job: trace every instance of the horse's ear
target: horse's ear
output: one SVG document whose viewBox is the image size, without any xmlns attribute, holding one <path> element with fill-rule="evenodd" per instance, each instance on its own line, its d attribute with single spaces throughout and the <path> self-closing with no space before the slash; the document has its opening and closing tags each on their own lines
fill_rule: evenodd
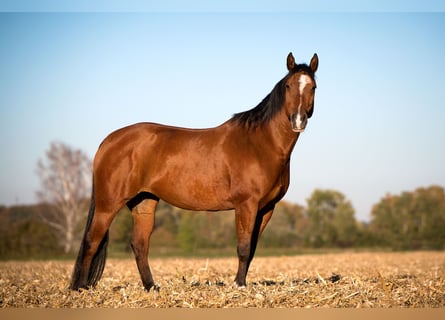
<svg viewBox="0 0 445 320">
<path fill-rule="evenodd" d="M 315 52 L 311 60 L 310 65 L 311 70 L 315 73 L 318 68 L 318 56 Z"/>
<path fill-rule="evenodd" d="M 291 52 L 290 52 L 287 57 L 287 68 L 290 72 L 293 68 L 294 70 L 295 64 L 295 60 Z"/>
</svg>

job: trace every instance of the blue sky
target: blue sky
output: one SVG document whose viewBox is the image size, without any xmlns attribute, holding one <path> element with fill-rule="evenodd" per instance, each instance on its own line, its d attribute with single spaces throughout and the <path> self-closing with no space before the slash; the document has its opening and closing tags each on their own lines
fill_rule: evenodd
<svg viewBox="0 0 445 320">
<path fill-rule="evenodd" d="M 0 169 L 0 204 L 33 203 L 40 183 L 35 172 L 37 160 L 43 157 L 51 141 L 62 141 L 93 156 L 102 139 L 113 130 L 135 122 L 148 121 L 187 127 L 203 128 L 219 125 L 237 112 L 249 109 L 259 103 L 286 73 L 286 56 L 291 50 L 298 62 L 308 62 L 315 51 L 319 56 L 318 84 L 314 115 L 294 149 L 291 165 L 291 185 L 285 199 L 305 205 L 314 188 L 328 188 L 340 191 L 352 202 L 359 220 L 368 220 L 371 207 L 387 193 L 396 193 L 434 184 L 445 186 L 445 125 L 445 40 L 445 14 L 441 12 L 359 12 L 319 11 L 263 12 L 179 11 L 155 12 L 147 9 L 139 12 L 48 13 L 40 12 L 0 13 Z"/>
</svg>

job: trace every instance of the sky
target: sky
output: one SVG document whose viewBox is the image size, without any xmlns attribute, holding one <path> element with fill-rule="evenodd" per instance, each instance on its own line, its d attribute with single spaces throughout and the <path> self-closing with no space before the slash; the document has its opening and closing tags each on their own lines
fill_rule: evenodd
<svg viewBox="0 0 445 320">
<path fill-rule="evenodd" d="M 226 1 L 227 8 L 200 6 L 175 9 L 174 1 L 164 2 L 165 7 L 147 6 L 141 9 L 139 1 L 128 1 L 135 6 L 88 7 L 58 7 L 53 0 L 38 8 L 26 2 L 21 7 L 9 1 L 1 1 L 0 10 L 0 205 L 33 204 L 40 186 L 36 171 L 37 161 L 44 158 L 51 142 L 60 141 L 83 151 L 92 159 L 102 140 L 114 130 L 133 123 L 147 121 L 185 127 L 202 128 L 217 126 L 236 113 L 256 106 L 286 73 L 286 56 L 291 51 L 298 63 L 308 63 L 315 52 L 319 57 L 315 111 L 293 152 L 291 163 L 291 185 L 284 199 L 304 206 L 314 189 L 333 189 L 341 192 L 353 204 L 358 220 L 369 221 L 372 206 L 388 193 L 395 194 L 433 185 L 445 186 L 445 60 L 445 7 L 428 0 L 426 9 L 410 0 L 406 10 L 401 6 L 347 10 L 348 1 L 341 1 L 339 9 L 328 7 L 282 10 L 259 0 L 257 8 L 237 7 L 236 2 Z M 274 1 L 274 5 L 287 4 L 296 2 Z"/>
</svg>

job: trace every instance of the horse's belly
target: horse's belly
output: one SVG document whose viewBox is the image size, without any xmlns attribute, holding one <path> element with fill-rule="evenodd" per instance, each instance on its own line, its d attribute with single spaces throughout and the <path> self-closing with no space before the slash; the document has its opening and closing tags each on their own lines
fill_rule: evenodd
<svg viewBox="0 0 445 320">
<path fill-rule="evenodd" d="M 208 175 L 204 176 L 198 172 L 194 172 L 196 174 L 171 176 L 160 181 L 153 186 L 153 193 L 165 201 L 173 205 L 187 210 L 210 211 L 227 210 L 232 208 L 229 200 L 228 191 L 222 179 L 214 178 L 210 179 Z"/>
</svg>

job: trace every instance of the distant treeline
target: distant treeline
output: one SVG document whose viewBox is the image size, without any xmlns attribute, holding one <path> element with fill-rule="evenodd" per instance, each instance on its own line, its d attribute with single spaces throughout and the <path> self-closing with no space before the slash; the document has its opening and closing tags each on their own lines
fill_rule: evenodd
<svg viewBox="0 0 445 320">
<path fill-rule="evenodd" d="M 370 223 L 364 223 L 356 220 L 354 210 L 351 204 L 343 194 L 335 190 L 315 190 L 309 198 L 305 206 L 282 201 L 277 205 L 274 214 L 261 239 L 259 246 L 265 248 L 303 249 L 310 248 L 386 248 L 396 250 L 445 249 L 445 190 L 438 185 L 394 195 L 388 194 L 372 207 Z M 184 253 L 190 255 L 200 250 L 221 250 L 235 247 L 236 243 L 233 211 L 219 212 L 193 212 L 180 209 L 161 201 L 156 212 L 155 230 L 151 239 L 151 249 L 158 252 L 164 250 Z M 58 235 L 52 227 L 40 218 L 47 211 L 55 209 L 46 203 L 29 206 L 0 206 L 0 259 L 52 258 L 65 255 Z M 110 248 L 115 251 L 127 252 L 131 250 L 130 245 L 133 223 L 130 211 L 124 207 L 113 223 L 110 233 Z M 77 227 L 77 242 L 80 243 L 87 212 Z M 88 207 L 87 199 L 84 207 Z M 78 248 L 76 244 L 74 251 Z"/>
</svg>

